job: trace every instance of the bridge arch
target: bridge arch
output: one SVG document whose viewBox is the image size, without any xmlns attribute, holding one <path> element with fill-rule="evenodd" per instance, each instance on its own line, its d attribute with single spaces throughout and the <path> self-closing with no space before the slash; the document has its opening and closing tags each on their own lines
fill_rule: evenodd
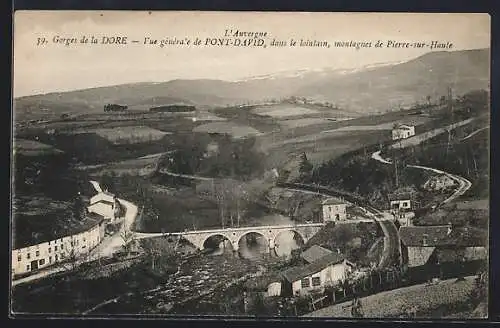
<svg viewBox="0 0 500 328">
<path fill-rule="evenodd" d="M 245 231 L 241 233 L 237 240 L 236 244 L 240 253 L 240 255 L 244 255 L 241 253 L 243 253 L 245 249 L 242 245 L 242 241 L 246 239 L 248 235 L 256 235 L 262 237 L 262 238 L 265 242 L 265 246 L 263 245 L 262 244 L 263 248 L 262 250 L 266 252 L 270 250 L 269 249 L 274 247 L 275 246 L 270 244 L 274 244 L 274 235 L 271 239 L 267 230 L 256 230 L 252 229 L 252 230 Z"/>
<path fill-rule="evenodd" d="M 209 241 L 215 239 L 218 237 L 223 241 L 228 241 L 231 246 L 231 247 L 234 251 L 234 247 L 232 241 L 231 236 L 226 235 L 225 233 L 220 232 L 216 232 L 207 236 L 206 236 L 200 244 L 200 249 L 202 250 L 207 249 L 207 242 L 211 242 Z"/>
</svg>

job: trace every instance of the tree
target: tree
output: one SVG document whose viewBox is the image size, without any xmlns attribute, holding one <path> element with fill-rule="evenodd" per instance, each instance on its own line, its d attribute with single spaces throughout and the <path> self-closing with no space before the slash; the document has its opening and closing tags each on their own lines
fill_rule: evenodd
<svg viewBox="0 0 500 328">
<path fill-rule="evenodd" d="M 161 256 L 162 254 L 162 250 L 156 242 L 152 239 L 142 239 L 143 247 L 151 261 L 151 266 L 152 270 L 155 270 L 157 261 Z"/>
<path fill-rule="evenodd" d="M 78 220 L 82 220 L 86 217 L 87 210 L 83 201 L 81 197 L 80 193 L 78 193 L 73 202 L 72 207 L 72 212 L 74 219 Z"/>
<path fill-rule="evenodd" d="M 305 152 L 301 155 L 299 167 L 299 171 L 301 178 L 310 178 L 313 170 L 313 166 L 308 159 L 306 154 Z"/>
<path fill-rule="evenodd" d="M 129 230 L 124 228 L 120 234 L 120 236 L 123 241 L 123 248 L 127 255 L 128 256 L 129 256 L 131 251 L 134 244 L 133 233 Z"/>
</svg>

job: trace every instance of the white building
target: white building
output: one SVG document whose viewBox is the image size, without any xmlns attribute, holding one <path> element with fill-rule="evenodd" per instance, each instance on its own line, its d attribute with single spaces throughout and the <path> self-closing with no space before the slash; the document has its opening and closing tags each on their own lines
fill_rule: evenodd
<svg viewBox="0 0 500 328">
<path fill-rule="evenodd" d="M 408 197 L 408 199 L 400 199 L 390 200 L 390 208 L 393 210 L 410 210 L 411 208 L 411 201 Z"/>
<path fill-rule="evenodd" d="M 341 221 L 347 219 L 347 214 L 346 210 L 347 204 L 334 198 L 329 198 L 322 202 L 323 220 L 324 222 L 333 221 Z"/>
<path fill-rule="evenodd" d="M 345 259 L 344 255 L 334 252 L 322 257 L 314 262 L 302 267 L 295 267 L 287 270 L 282 273 L 284 280 L 282 287 L 284 293 L 290 294 L 294 296 L 300 296 L 315 291 L 323 291 L 325 287 L 336 285 L 345 281 L 354 269 L 354 264 Z"/>
<path fill-rule="evenodd" d="M 414 126 L 406 125 L 398 125 L 392 129 L 392 140 L 396 140 L 408 138 L 415 135 L 415 128 Z"/>
<path fill-rule="evenodd" d="M 26 274 L 59 263 L 83 257 L 87 254 L 100 243 L 104 236 L 105 226 L 103 217 L 95 214 L 89 214 L 85 223 L 69 231 L 54 234 L 53 236 L 42 238 L 43 241 L 31 245 L 24 243 L 14 244 L 15 249 L 12 252 L 12 273 L 14 276 Z"/>
<path fill-rule="evenodd" d="M 121 206 L 118 200 L 115 195 L 106 191 L 102 191 L 104 192 L 100 192 L 91 198 L 90 202 L 90 206 L 87 207 L 89 212 L 98 214 L 102 216 L 111 222 L 114 222 L 120 215 Z"/>
</svg>

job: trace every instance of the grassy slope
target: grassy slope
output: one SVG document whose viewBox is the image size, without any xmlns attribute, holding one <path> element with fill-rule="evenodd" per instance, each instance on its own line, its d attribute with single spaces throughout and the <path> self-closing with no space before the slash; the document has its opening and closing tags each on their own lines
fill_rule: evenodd
<svg viewBox="0 0 500 328">
<path fill-rule="evenodd" d="M 456 279 L 452 279 L 443 281 L 436 285 L 427 286 L 422 284 L 390 291 L 384 292 L 366 297 L 361 299 L 365 316 L 371 318 L 397 318 L 403 316 L 408 308 L 415 307 L 417 310 L 417 317 L 424 318 L 440 318 L 453 313 L 462 311 L 467 308 L 468 296 L 473 287 L 473 277 L 468 277 L 466 281 L 456 282 Z M 306 315 L 309 317 L 350 317 L 350 308 L 343 309 L 349 303 L 342 303 L 322 309 Z"/>
</svg>

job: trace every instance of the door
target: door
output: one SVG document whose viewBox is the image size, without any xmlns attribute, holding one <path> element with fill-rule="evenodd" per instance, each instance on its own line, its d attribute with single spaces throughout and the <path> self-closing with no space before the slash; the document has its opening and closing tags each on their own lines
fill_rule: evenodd
<svg viewBox="0 0 500 328">
<path fill-rule="evenodd" d="M 35 261 L 31 261 L 31 271 L 37 270 L 38 268 L 38 260 L 33 260 Z"/>
</svg>

